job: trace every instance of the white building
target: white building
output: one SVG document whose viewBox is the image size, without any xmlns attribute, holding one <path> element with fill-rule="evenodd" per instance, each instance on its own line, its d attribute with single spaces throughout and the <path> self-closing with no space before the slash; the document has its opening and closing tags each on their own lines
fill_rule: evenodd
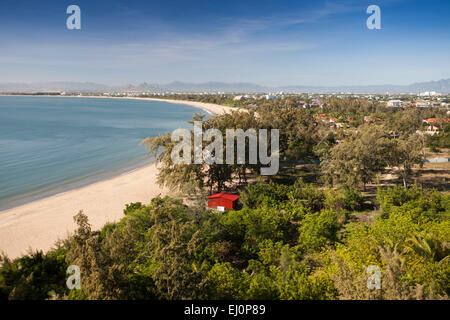
<svg viewBox="0 0 450 320">
<path fill-rule="evenodd" d="M 416 107 L 420 107 L 425 108 L 429 106 L 430 105 L 426 102 L 416 102 L 415 105 Z"/>
<path fill-rule="evenodd" d="M 434 96 L 440 96 L 440 94 L 434 91 L 425 91 L 427 92 L 419 93 L 419 96 L 425 96 L 429 97 Z"/>
<path fill-rule="evenodd" d="M 403 105 L 403 101 L 399 100 L 391 100 L 387 101 L 387 106 L 394 107 L 401 107 Z"/>
</svg>

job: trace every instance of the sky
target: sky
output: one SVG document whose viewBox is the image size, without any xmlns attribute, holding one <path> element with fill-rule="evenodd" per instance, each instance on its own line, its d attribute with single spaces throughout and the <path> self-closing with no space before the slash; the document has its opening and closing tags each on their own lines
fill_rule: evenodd
<svg viewBox="0 0 450 320">
<path fill-rule="evenodd" d="M 210 81 L 234 82 L 247 82 L 271 86 L 300 85 L 323 86 L 392 84 L 404 85 L 419 82 L 450 78 L 450 1 L 384 0 L 325 0 L 308 1 L 266 0 L 191 0 L 137 1 L 127 0 L 0 0 L 0 83 L 61 81 L 94 82 L 111 85 L 136 84 L 144 82 L 161 84 L 177 81 L 198 83 Z M 81 30 L 69 30 L 65 23 L 70 15 L 65 12 L 69 5 L 78 5 L 81 10 Z M 381 30 L 371 30 L 365 25 L 369 15 L 366 10 L 369 5 L 379 5 L 381 12 Z"/>
</svg>

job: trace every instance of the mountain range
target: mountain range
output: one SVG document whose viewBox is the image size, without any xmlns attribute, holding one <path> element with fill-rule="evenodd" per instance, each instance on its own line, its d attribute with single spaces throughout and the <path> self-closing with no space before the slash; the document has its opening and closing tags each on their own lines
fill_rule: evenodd
<svg viewBox="0 0 450 320">
<path fill-rule="evenodd" d="M 398 93 L 417 93 L 427 91 L 435 91 L 439 93 L 446 94 L 450 94 L 450 78 L 437 81 L 422 82 L 405 85 L 394 85 L 390 84 L 382 85 L 373 85 L 363 86 L 359 85 L 341 86 L 305 86 L 299 85 L 272 87 L 243 82 L 235 83 L 215 82 L 193 83 L 181 82 L 177 81 L 165 84 L 150 84 L 145 82 L 137 85 L 129 84 L 121 86 L 110 86 L 102 84 L 90 82 L 48 82 L 26 83 L 0 83 L 0 92 L 8 93 L 6 92 L 24 93 L 48 91 L 85 92 L 118 92 L 130 90 L 142 92 L 154 92 L 158 93 L 169 92 L 214 92 L 237 93 L 259 93 L 278 92 L 282 91 L 288 93 L 364 93 L 371 94 Z"/>
</svg>

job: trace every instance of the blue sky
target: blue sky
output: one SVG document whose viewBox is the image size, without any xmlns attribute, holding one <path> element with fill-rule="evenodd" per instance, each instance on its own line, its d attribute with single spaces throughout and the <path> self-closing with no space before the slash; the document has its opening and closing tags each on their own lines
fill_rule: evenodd
<svg viewBox="0 0 450 320">
<path fill-rule="evenodd" d="M 295 1 L 275 0 L 186 1 L 60 0 L 0 0 L 0 82 L 75 81 L 90 81 L 109 84 L 141 83 L 165 83 L 173 81 L 199 82 L 212 81 L 237 82 L 250 82 L 266 85 L 296 85 L 404 84 L 450 78 L 450 1 L 376 0 Z M 76 3 L 81 9 L 81 30 L 67 30 L 66 25 L 66 7 Z M 365 26 L 368 15 L 365 10 L 371 3 L 381 7 L 381 30 L 370 30 Z"/>
</svg>

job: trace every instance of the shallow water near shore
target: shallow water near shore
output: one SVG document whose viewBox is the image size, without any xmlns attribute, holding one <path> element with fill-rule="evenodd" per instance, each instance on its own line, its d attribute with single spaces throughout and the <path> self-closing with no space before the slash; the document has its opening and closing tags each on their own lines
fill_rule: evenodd
<svg viewBox="0 0 450 320">
<path fill-rule="evenodd" d="M 8 209 L 30 202 L 71 190 L 127 172 L 153 162 L 146 154 L 146 149 L 138 144 L 146 137 L 170 132 L 179 127 L 189 127 L 186 121 L 190 120 L 194 112 L 202 111 L 191 106 L 158 101 L 122 99 L 95 98 L 0 96 L 0 211 Z"/>
</svg>

